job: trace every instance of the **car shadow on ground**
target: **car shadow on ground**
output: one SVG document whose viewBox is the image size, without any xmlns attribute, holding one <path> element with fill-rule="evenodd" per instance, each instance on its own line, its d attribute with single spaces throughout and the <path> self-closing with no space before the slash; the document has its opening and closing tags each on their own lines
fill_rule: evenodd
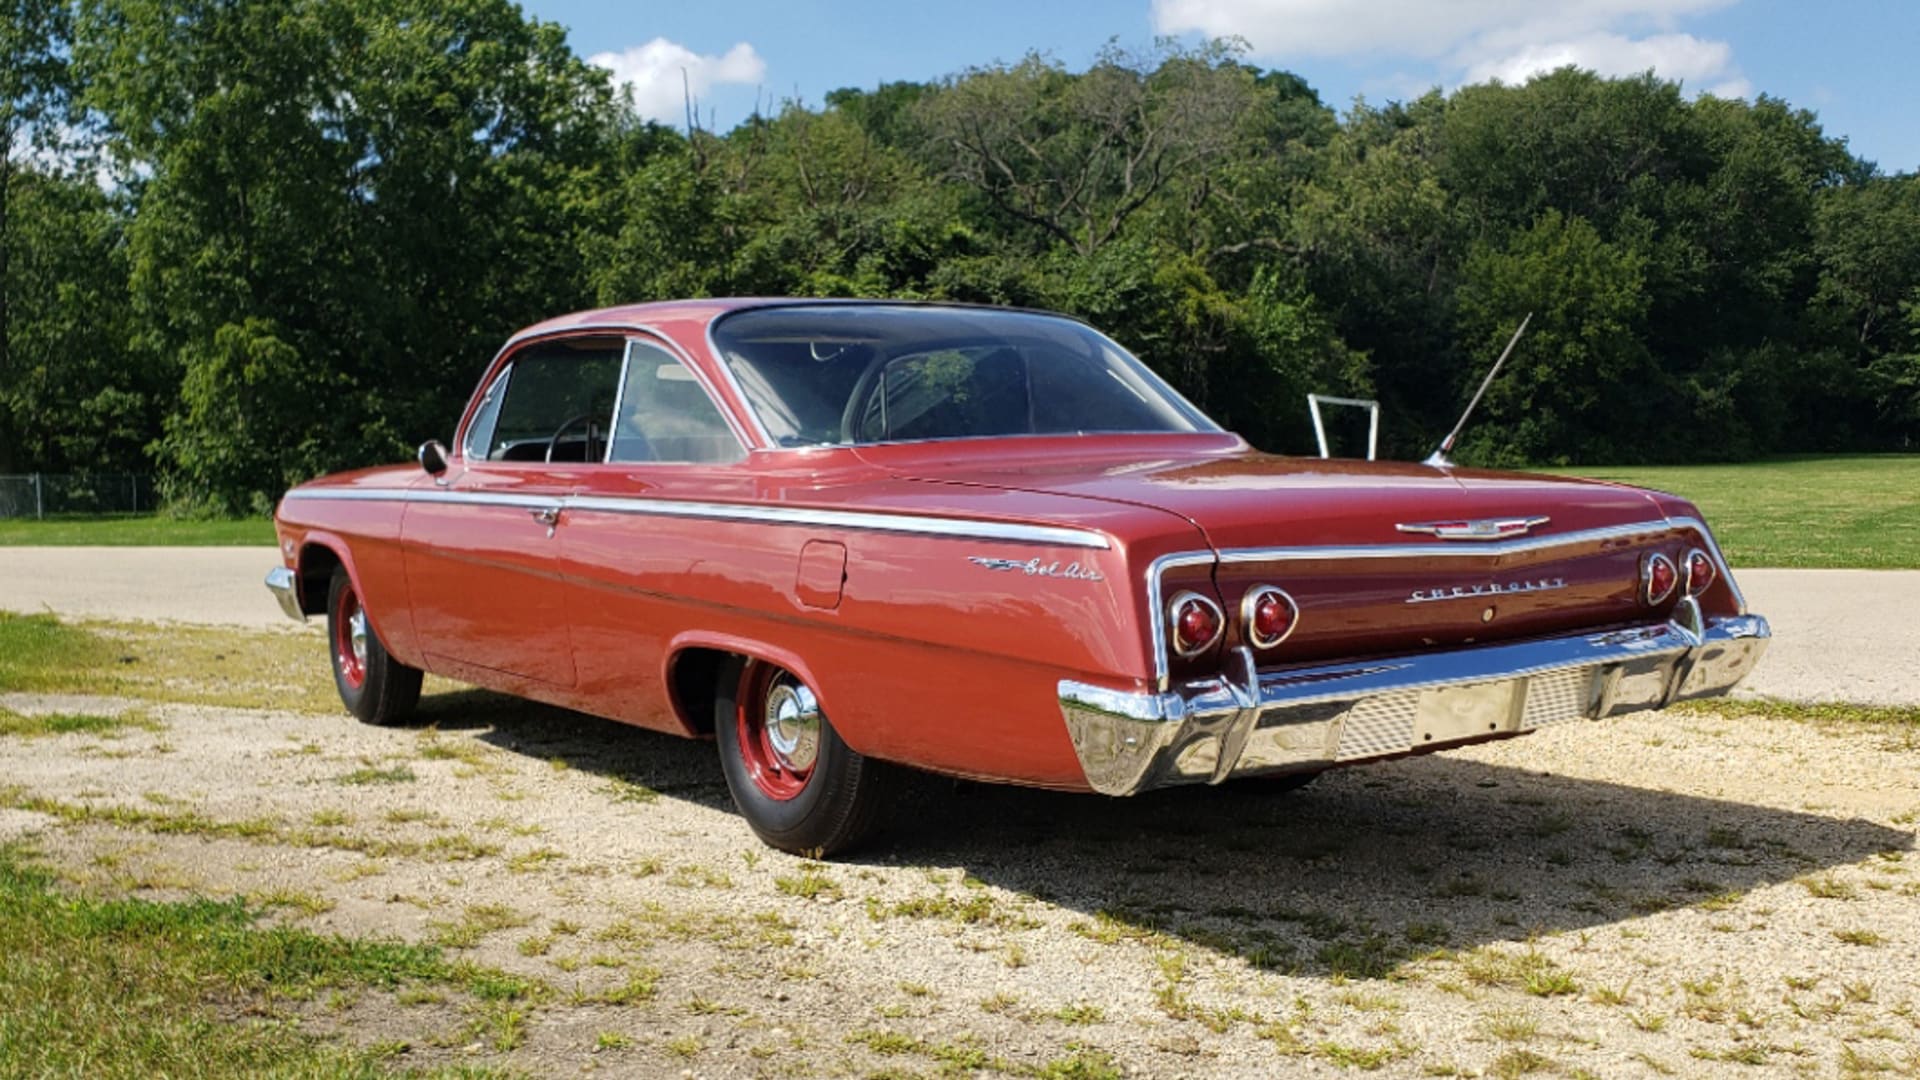
<svg viewBox="0 0 1920 1080">
<path fill-rule="evenodd" d="M 1085 914 L 1088 934 L 1109 939 L 1167 934 L 1267 967 L 1296 973 L 1371 978 L 1437 947 L 1459 949 L 1599 926 L 1678 907 L 1723 908 L 1750 891 L 1913 846 L 1913 834 L 1863 821 L 1537 772 L 1443 754 L 1336 771 L 1297 792 L 1259 781 L 1162 791 L 1123 800 L 917 777 L 883 835 L 844 863 L 963 870 L 974 879 Z M 501 748 L 640 786 L 708 807 L 732 810 L 712 743 L 686 740 L 476 691 L 428 699 L 421 720 L 446 730 L 479 729 L 477 738 Z M 973 906 L 983 921 L 1018 917 L 990 904 Z M 742 822 L 742 845 L 756 843 Z"/>
</svg>

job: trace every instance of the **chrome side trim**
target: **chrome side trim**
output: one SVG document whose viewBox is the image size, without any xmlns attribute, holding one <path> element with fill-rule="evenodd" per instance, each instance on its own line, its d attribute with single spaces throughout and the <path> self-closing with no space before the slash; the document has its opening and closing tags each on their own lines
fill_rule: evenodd
<svg viewBox="0 0 1920 1080">
<path fill-rule="evenodd" d="M 1706 622 L 1689 599 L 1678 606 L 1670 622 L 1617 631 L 1260 674 L 1244 647 L 1219 675 L 1185 684 L 1176 692 L 1122 691 L 1066 679 L 1057 684 L 1063 720 L 1089 785 L 1103 794 L 1125 795 L 1176 784 L 1217 783 L 1232 777 L 1321 770 L 1374 758 L 1435 750 L 1491 737 L 1515 735 L 1578 719 L 1598 719 L 1726 693 L 1753 668 L 1771 638 L 1767 620 L 1749 614 Z"/>
<path fill-rule="evenodd" d="M 320 489 L 289 490 L 286 499 L 312 500 L 447 503 L 514 507 L 532 510 L 589 510 L 620 514 L 758 522 L 1038 544 L 1060 547 L 1107 549 L 1112 545 L 1106 534 L 1084 529 L 869 511 L 841 511 L 658 499 L 593 496 L 530 496 L 490 493 L 407 489 Z"/>
<path fill-rule="evenodd" d="M 1153 560 L 1146 569 L 1147 610 L 1151 633 L 1156 687 L 1165 692 L 1169 677 L 1167 640 L 1160 613 L 1162 609 L 1163 581 L 1166 571 L 1185 566 L 1277 561 L 1344 560 L 1399 558 L 1476 558 L 1499 557 L 1687 528 L 1701 536 L 1735 598 L 1738 613 L 1746 614 L 1746 603 L 1706 524 L 1695 518 L 1680 516 L 1554 535 L 1464 545 L 1448 542 L 1223 549 L 1219 551 L 1190 551 L 1170 553 Z"/>
<path fill-rule="evenodd" d="M 301 607 L 298 591 L 297 577 L 293 570 L 284 566 L 277 566 L 268 572 L 264 583 L 273 594 L 283 612 L 290 618 L 304 623 L 307 617 Z"/>
</svg>

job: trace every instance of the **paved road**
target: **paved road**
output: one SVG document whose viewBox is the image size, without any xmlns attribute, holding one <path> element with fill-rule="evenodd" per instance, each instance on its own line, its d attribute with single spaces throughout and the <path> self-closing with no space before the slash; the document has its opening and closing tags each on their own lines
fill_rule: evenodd
<svg viewBox="0 0 1920 1080">
<path fill-rule="evenodd" d="M 1736 574 L 1752 608 L 1771 619 L 1776 637 L 1764 660 L 1742 688 L 1742 693 L 1808 701 L 1845 701 L 1869 704 L 1920 704 L 1920 571 L 1823 571 L 1751 569 Z M 261 582 L 277 559 L 273 548 L 65 548 L 0 548 L 0 609 L 104 618 L 179 621 L 264 627 L 290 626 Z"/>
</svg>

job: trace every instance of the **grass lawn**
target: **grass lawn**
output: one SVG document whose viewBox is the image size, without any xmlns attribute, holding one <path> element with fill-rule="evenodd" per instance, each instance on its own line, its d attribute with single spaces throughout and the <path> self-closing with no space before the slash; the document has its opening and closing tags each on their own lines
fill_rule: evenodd
<svg viewBox="0 0 1920 1080">
<path fill-rule="evenodd" d="M 1693 500 L 1701 509 L 1733 567 L 1846 568 L 1920 568 L 1920 455 L 1803 456 L 1736 465 L 1594 468 L 1578 470 L 1576 474 L 1665 490 Z"/>
<path fill-rule="evenodd" d="M 95 517 L 57 516 L 42 520 L 14 518 L 0 519 L 0 546 L 272 546 L 277 542 L 272 523 L 269 519 L 223 520 L 183 520 L 157 515 L 112 515 Z"/>
<path fill-rule="evenodd" d="M 432 947 L 318 935 L 296 929 L 258 925 L 261 912 L 235 900 L 196 899 L 176 903 L 70 895 L 19 845 L 0 845 L 0 1001 L 0 1075 L 125 1077 L 188 1076 L 378 1077 L 392 1074 L 386 1056 L 399 1047 L 357 1047 L 303 1035 L 296 1021 L 321 992 L 390 991 L 410 985 L 442 986 L 480 1000 L 523 1001 L 537 989 L 523 981 L 449 963 Z M 491 1075 L 470 1070 L 437 1070 L 426 1075 Z"/>
</svg>

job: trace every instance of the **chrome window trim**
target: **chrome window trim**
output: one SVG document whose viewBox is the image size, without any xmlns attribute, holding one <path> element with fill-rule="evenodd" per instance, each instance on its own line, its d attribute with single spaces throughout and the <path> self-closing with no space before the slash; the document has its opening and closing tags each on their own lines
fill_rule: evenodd
<svg viewBox="0 0 1920 1080">
<path fill-rule="evenodd" d="M 679 350 L 668 347 L 667 338 L 650 330 L 643 334 L 632 334 L 627 337 L 627 348 L 623 356 L 621 380 L 614 407 L 613 420 L 617 423 L 624 398 L 627 370 L 635 346 L 650 346 L 658 348 L 677 363 L 693 377 L 710 404 L 726 425 L 740 450 L 740 456 L 727 462 L 646 460 L 642 461 L 614 461 L 611 457 L 611 426 L 609 430 L 609 449 L 602 464 L 647 468 L 685 466 L 721 467 L 740 464 L 753 449 L 743 437 L 740 426 L 716 394 L 708 378 Z"/>
<path fill-rule="evenodd" d="M 1155 684 L 1162 693 L 1169 687 L 1170 667 L 1166 630 L 1161 617 L 1165 571 L 1186 566 L 1257 562 L 1337 559 L 1412 558 L 1448 558 L 1504 556 L 1652 533 L 1691 529 L 1703 542 L 1733 594 L 1738 615 L 1747 614 L 1747 605 L 1706 523 L 1694 517 L 1674 517 L 1553 535 L 1521 538 L 1469 546 L 1448 542 L 1413 543 L 1397 545 L 1369 545 L 1254 548 L 1175 552 L 1156 557 L 1145 569 L 1148 621 L 1151 631 Z"/>
<path fill-rule="evenodd" d="M 607 421 L 607 441 L 600 464 L 605 465 L 613 462 L 612 454 L 614 449 L 616 427 L 621 414 L 633 351 L 638 341 L 635 337 L 628 336 L 623 338 L 623 347 L 621 351 L 621 361 L 617 377 L 615 397 Z M 588 438 L 590 447 L 591 429 L 589 425 Z"/>
<path fill-rule="evenodd" d="M 531 496 L 494 493 L 404 489 L 331 489 L 289 490 L 286 499 L 303 500 L 420 502 L 502 506 L 531 509 L 577 509 L 623 514 L 820 526 L 846 529 L 1039 544 L 1060 547 L 1108 549 L 1113 546 L 1106 534 L 1084 529 L 873 511 L 842 511 L 634 497 L 588 496 Z"/>
<path fill-rule="evenodd" d="M 744 450 L 751 452 L 756 449 L 752 438 L 732 409 L 725 408 L 706 373 L 666 334 L 650 323 L 622 321 L 588 323 L 572 326 L 534 331 L 522 331 L 509 338 L 488 363 L 485 372 L 491 374 L 502 359 L 523 346 L 534 342 L 577 335 L 607 334 L 618 335 L 630 344 L 635 339 L 647 339 L 665 349 L 691 371 L 720 412 Z M 474 407 L 462 414 L 457 444 L 464 448 L 466 429 Z M 729 375 L 721 362 L 722 373 Z M 482 386 L 488 385 L 483 374 Z"/>
<path fill-rule="evenodd" d="M 510 361 L 497 372 L 491 382 L 484 384 L 484 390 L 471 412 L 471 417 L 476 420 L 498 394 L 502 393 L 513 369 L 513 365 Z M 475 461 L 470 441 L 473 434 L 473 424 L 471 420 L 464 427 L 456 444 L 463 461 Z M 477 459 L 481 461 L 489 460 L 483 447 L 482 452 Z"/>
</svg>

